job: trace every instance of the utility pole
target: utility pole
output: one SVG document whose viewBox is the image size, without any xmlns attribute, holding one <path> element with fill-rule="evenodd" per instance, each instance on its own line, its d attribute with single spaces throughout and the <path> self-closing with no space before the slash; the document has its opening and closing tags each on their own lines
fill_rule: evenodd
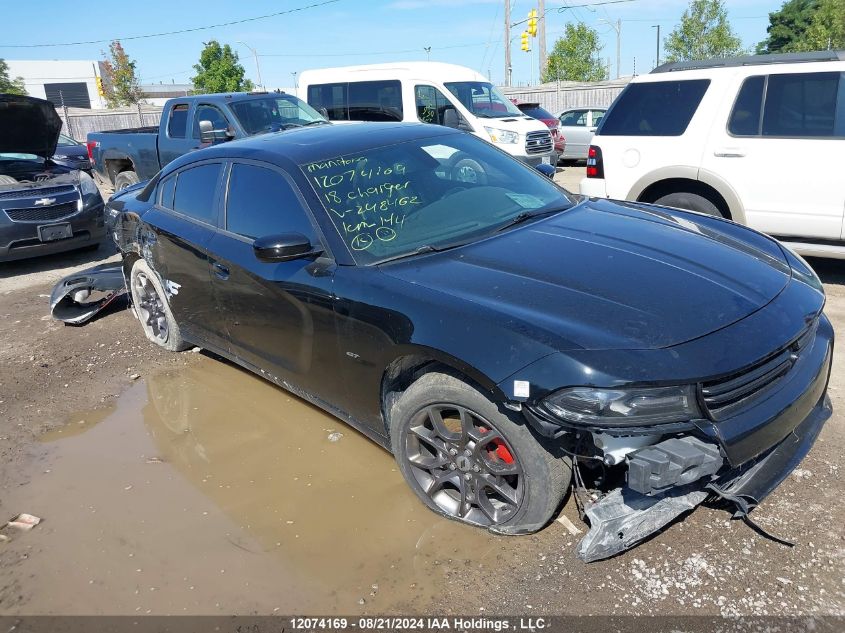
<svg viewBox="0 0 845 633">
<path fill-rule="evenodd" d="M 652 28 L 656 28 L 656 35 L 657 33 L 656 42 L 656 60 L 655 67 L 658 67 L 660 64 L 660 24 L 656 25 L 653 25 Z"/>
<path fill-rule="evenodd" d="M 431 46 L 427 46 L 429 47 L 424 47 L 424 49 L 427 55 L 427 61 L 430 61 L 430 56 Z"/>
<path fill-rule="evenodd" d="M 615 24 L 607 20 L 601 19 L 599 21 L 608 25 L 616 31 L 617 38 L 616 39 L 616 78 L 619 78 L 621 74 L 620 68 L 621 62 L 621 31 L 622 23 L 620 18 Z M 610 73 L 608 70 L 608 78 L 610 78 Z"/>
<path fill-rule="evenodd" d="M 504 13 L 504 24 L 505 68 L 505 85 L 509 87 L 511 84 L 511 70 L 512 72 L 511 59 L 510 30 L 510 0 L 505 0 Z"/>
<path fill-rule="evenodd" d="M 539 20 L 539 32 L 538 36 L 539 58 L 539 64 L 540 78 L 539 83 L 542 83 L 543 77 L 547 62 L 546 31 L 545 6 L 545 0 L 538 0 Z"/>
<path fill-rule="evenodd" d="M 260 71 L 260 67 L 258 58 L 257 51 L 244 42 L 240 41 L 238 42 L 243 45 L 250 50 L 253 54 L 256 67 L 257 73 L 258 86 L 263 90 L 265 90 L 265 86 L 263 84 Z"/>
</svg>

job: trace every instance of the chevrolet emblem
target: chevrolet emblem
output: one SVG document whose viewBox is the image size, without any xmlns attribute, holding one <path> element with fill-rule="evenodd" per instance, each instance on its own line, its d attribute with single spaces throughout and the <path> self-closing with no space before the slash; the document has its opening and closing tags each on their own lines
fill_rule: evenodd
<svg viewBox="0 0 845 633">
<path fill-rule="evenodd" d="M 45 198 L 47 197 L 36 200 L 34 203 L 35 206 L 48 206 L 53 204 L 57 201 L 55 198 Z"/>
</svg>

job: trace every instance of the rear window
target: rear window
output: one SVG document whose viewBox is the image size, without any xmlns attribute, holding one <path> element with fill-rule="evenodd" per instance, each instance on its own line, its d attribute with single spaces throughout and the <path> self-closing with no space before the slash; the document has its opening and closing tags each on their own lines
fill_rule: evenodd
<svg viewBox="0 0 845 633">
<path fill-rule="evenodd" d="M 173 204 L 172 208 L 178 212 L 195 219 L 212 225 L 216 223 L 216 211 L 214 203 L 216 189 L 222 168 L 222 164 L 212 163 L 184 170 L 178 173 Z"/>
<path fill-rule="evenodd" d="M 546 110 L 540 107 L 524 107 L 518 106 L 523 113 L 527 115 L 536 119 L 548 119 L 553 120 L 557 118 Z"/>
<path fill-rule="evenodd" d="M 836 72 L 788 74 L 769 75 L 763 117 L 762 132 L 764 136 L 797 137 L 828 137 L 842 135 L 842 130 L 837 131 L 837 101 L 840 90 L 840 73 Z"/>
<path fill-rule="evenodd" d="M 747 78 L 743 83 L 731 113 L 728 129 L 731 134 L 738 136 L 750 136 L 759 134 L 759 127 L 765 81 L 765 76 L 755 76 Z"/>
<path fill-rule="evenodd" d="M 621 94 L 603 119 L 598 134 L 606 136 L 679 136 L 684 133 L 709 86 L 710 80 L 696 80 L 668 81 L 630 84 Z"/>
<path fill-rule="evenodd" d="M 189 108 L 188 104 L 177 104 L 171 109 L 167 129 L 169 138 L 185 138 L 187 126 L 187 117 Z"/>
</svg>

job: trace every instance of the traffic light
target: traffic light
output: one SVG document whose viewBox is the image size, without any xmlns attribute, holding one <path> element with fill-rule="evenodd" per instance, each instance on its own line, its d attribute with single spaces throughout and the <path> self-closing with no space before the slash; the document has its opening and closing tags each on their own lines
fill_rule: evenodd
<svg viewBox="0 0 845 633">
<path fill-rule="evenodd" d="M 528 25 L 527 32 L 530 36 L 535 37 L 537 36 L 537 13 L 536 9 L 530 9 L 528 16 Z"/>
<path fill-rule="evenodd" d="M 521 50 L 526 52 L 530 52 L 529 34 L 526 30 L 521 35 Z"/>
<path fill-rule="evenodd" d="M 103 82 L 101 77 L 97 76 L 95 79 L 97 90 L 99 96 L 104 97 L 106 93 L 104 87 Z"/>
</svg>

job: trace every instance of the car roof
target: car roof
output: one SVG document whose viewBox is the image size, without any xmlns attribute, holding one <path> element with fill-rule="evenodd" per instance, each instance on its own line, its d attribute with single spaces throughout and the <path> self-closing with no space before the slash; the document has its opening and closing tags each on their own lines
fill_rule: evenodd
<svg viewBox="0 0 845 633">
<path fill-rule="evenodd" d="M 279 132 L 262 134 L 231 141 L 186 154 L 170 163 L 166 169 L 167 173 L 193 162 L 217 158 L 239 158 L 259 160 L 275 163 L 285 163 L 304 164 L 399 143 L 410 140 L 457 135 L 464 133 L 444 126 L 418 123 L 378 122 L 335 124 L 299 128 Z"/>
</svg>

